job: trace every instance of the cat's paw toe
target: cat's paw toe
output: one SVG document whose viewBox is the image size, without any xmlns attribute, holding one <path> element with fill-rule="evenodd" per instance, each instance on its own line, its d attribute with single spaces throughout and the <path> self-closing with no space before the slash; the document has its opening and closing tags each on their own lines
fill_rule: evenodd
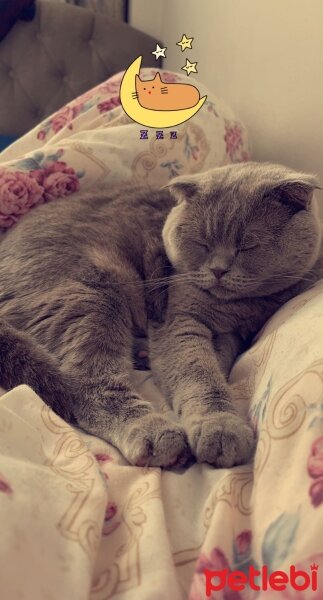
<svg viewBox="0 0 323 600">
<path fill-rule="evenodd" d="M 251 457 L 255 442 L 255 437 L 252 428 L 239 416 L 229 413 L 214 413 L 216 414 L 203 417 L 188 429 L 188 437 L 192 451 L 198 462 L 206 462 L 218 467 L 230 467 L 248 462 Z"/>
<path fill-rule="evenodd" d="M 184 465 L 191 456 L 191 454 L 184 429 L 171 421 L 159 415 L 146 415 L 133 425 L 127 437 L 127 441 L 126 446 L 123 452 L 128 461 L 132 464 L 138 466 L 172 467 Z"/>
<path fill-rule="evenodd" d="M 133 368 L 136 370 L 149 370 L 150 368 L 149 355 L 149 351 L 148 342 L 146 338 L 135 338 L 133 342 L 132 356 Z"/>
</svg>

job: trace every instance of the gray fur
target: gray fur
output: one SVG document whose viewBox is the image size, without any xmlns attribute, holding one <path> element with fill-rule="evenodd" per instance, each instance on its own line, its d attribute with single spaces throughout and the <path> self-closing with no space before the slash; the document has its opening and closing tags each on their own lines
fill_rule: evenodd
<svg viewBox="0 0 323 600">
<path fill-rule="evenodd" d="M 312 197 L 316 182 L 314 177 L 274 165 L 246 163 L 211 170 L 204 174 L 178 178 L 159 191 L 128 185 L 75 196 L 35 208 L 5 237 L 0 246 L 0 381 L 7 389 L 21 382 L 29 383 L 61 416 L 116 445 L 131 464 L 166 466 L 187 460 L 190 449 L 198 460 L 225 467 L 243 462 L 249 458 L 255 440 L 251 428 L 237 415 L 227 378 L 233 362 L 268 318 L 285 302 L 311 285 L 323 275 L 320 227 Z M 130 383 L 133 336 L 144 337 L 149 332 L 151 364 L 155 380 L 173 409 L 178 422 L 173 422 L 154 412 L 151 405 L 139 396 Z"/>
</svg>

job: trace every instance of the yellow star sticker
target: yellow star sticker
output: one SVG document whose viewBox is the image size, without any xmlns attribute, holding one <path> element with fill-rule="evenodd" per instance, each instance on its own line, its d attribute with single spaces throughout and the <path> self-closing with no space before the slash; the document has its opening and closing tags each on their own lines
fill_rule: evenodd
<svg viewBox="0 0 323 600">
<path fill-rule="evenodd" d="M 188 76 L 189 76 L 191 72 L 196 73 L 198 72 L 196 68 L 197 62 L 191 63 L 187 58 L 186 60 L 186 65 L 183 67 L 181 69 L 186 71 Z"/>
<path fill-rule="evenodd" d="M 184 33 L 182 37 L 182 39 L 175 45 L 177 45 L 181 46 L 181 50 L 182 52 L 187 48 L 192 49 L 192 42 L 194 38 L 187 38 L 187 37 Z"/>
</svg>

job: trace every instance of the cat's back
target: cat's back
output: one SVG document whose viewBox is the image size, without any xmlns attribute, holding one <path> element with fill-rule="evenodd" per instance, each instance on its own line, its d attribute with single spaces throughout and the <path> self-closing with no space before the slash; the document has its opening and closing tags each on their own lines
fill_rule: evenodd
<svg viewBox="0 0 323 600">
<path fill-rule="evenodd" d="M 13 240 L 27 238 L 27 233 L 32 233 L 34 238 L 50 233 L 57 234 L 64 232 L 69 228 L 71 229 L 70 233 L 76 230 L 77 226 L 85 224 L 90 225 L 92 220 L 102 220 L 103 216 L 113 214 L 115 208 L 120 202 L 121 196 L 124 206 L 125 206 L 139 196 L 142 197 L 146 190 L 141 186 L 134 186 L 130 184 L 122 184 L 117 186 L 98 186 L 88 191 L 81 191 L 76 193 L 71 196 L 63 197 L 45 204 L 41 204 L 29 211 L 29 213 L 22 217 L 18 224 L 6 233 L 2 239 L 3 242 L 8 244 Z M 1 250 L 4 246 L 1 243 Z"/>
<path fill-rule="evenodd" d="M 82 192 L 38 206 L 25 215 L 18 224 L 5 234 L 0 244 L 0 284 L 4 284 L 13 279 L 25 281 L 28 286 L 33 276 L 43 283 L 64 278 L 72 273 L 90 246 L 101 245 L 106 248 L 127 237 L 138 238 L 149 228 L 148 220 L 160 220 L 162 214 L 170 208 L 170 202 L 166 191 L 150 191 L 145 187 L 131 183 L 126 183 L 113 186 L 101 186 L 86 192 Z"/>
<path fill-rule="evenodd" d="M 107 229 L 115 230 L 116 222 L 125 224 L 129 215 L 136 214 L 138 219 L 144 217 L 149 206 L 154 210 L 158 209 L 159 191 L 151 192 L 145 186 L 128 183 L 106 187 L 100 186 L 89 191 L 81 192 L 37 206 L 21 219 L 18 224 L 6 233 L 1 240 L 0 249 L 0 256 L 8 251 L 21 250 L 23 246 L 31 246 L 35 242 L 38 246 L 42 239 L 46 247 L 53 241 L 57 243 L 65 241 L 65 246 L 69 245 L 73 246 L 79 238 L 84 236 L 88 238 L 94 228 L 97 236 L 103 229 L 106 234 Z"/>
</svg>

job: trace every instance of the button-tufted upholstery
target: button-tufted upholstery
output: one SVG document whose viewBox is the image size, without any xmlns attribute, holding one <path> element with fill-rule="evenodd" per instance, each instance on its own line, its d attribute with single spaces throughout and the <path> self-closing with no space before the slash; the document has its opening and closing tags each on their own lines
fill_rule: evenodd
<svg viewBox="0 0 323 600">
<path fill-rule="evenodd" d="M 35 19 L 30 22 L 18 21 L 0 44 L 0 135 L 22 135 L 50 114 L 78 95 L 106 79 L 113 74 L 126 68 L 139 54 L 144 54 L 143 66 L 160 66 L 151 54 L 156 45 L 156 40 L 124 23 L 112 20 L 105 15 L 93 12 L 72 5 L 44 1 L 38 1 Z"/>
</svg>

